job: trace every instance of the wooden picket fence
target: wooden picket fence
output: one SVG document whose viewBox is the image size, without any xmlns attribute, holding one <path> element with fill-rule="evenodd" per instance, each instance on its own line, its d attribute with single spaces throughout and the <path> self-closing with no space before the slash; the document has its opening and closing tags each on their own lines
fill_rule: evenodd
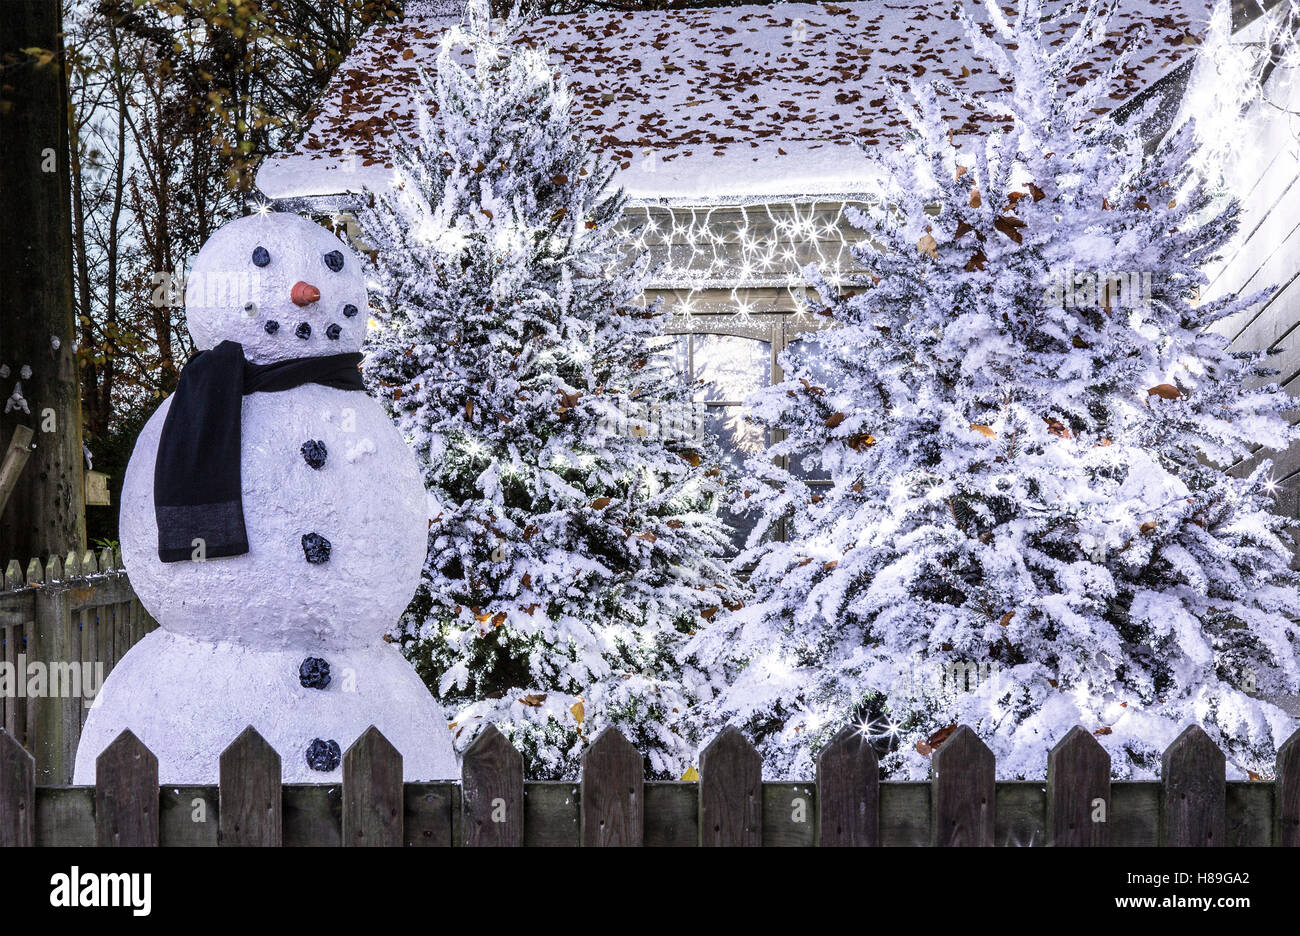
<svg viewBox="0 0 1300 936">
<path fill-rule="evenodd" d="M 0 660 L 9 664 L 16 680 L 27 687 L 25 664 L 64 665 L 100 664 L 105 678 L 127 650 L 157 625 L 140 604 L 123 569 L 120 552 L 108 548 L 29 561 L 25 569 L 17 559 L 8 562 L 0 592 Z M 71 781 L 77 746 L 89 706 L 83 696 L 32 696 L 12 690 L 0 694 L 0 727 L 35 755 L 37 775 L 42 783 L 65 784 Z"/>
<path fill-rule="evenodd" d="M 1111 782 L 1109 757 L 1093 736 L 1078 726 L 1049 753 L 1047 782 L 995 782 L 994 756 L 972 730 L 962 725 L 934 752 L 931 782 L 880 782 L 876 755 L 860 733 L 847 727 L 821 752 L 814 783 L 763 783 L 759 754 L 738 730 L 727 728 L 701 753 L 698 782 L 644 782 L 642 755 L 614 728 L 604 730 L 583 754 L 581 782 L 524 782 L 522 758 L 505 737 L 489 725 L 465 753 L 460 783 L 403 783 L 402 755 L 372 726 L 342 757 L 342 784 L 282 785 L 280 756 L 250 726 L 221 754 L 218 786 L 159 786 L 158 760 L 132 733 L 124 732 L 98 757 L 96 787 L 36 786 L 35 759 L 11 737 L 0 733 L 0 845 L 491 846 L 551 845 L 810 846 L 934 845 L 939 846 L 1300 845 L 1300 731 L 1279 752 L 1275 782 L 1225 782 L 1225 757 L 1199 726 L 1186 729 L 1164 753 L 1161 782 Z"/>
</svg>

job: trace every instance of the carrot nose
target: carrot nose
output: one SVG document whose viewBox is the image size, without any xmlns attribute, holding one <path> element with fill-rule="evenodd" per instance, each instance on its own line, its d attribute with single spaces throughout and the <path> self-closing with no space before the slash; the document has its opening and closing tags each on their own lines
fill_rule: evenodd
<svg viewBox="0 0 1300 936">
<path fill-rule="evenodd" d="M 306 306 L 320 299 L 320 292 L 318 288 L 303 281 L 296 282 L 291 290 L 291 298 L 294 303 L 299 306 Z"/>
</svg>

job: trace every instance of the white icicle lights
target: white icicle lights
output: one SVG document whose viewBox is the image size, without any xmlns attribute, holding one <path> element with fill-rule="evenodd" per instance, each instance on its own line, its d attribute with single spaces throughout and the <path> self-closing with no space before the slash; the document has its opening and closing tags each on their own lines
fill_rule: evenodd
<svg viewBox="0 0 1300 936">
<path fill-rule="evenodd" d="M 1297 689 L 1296 624 L 1300 598 L 1267 461 L 1244 477 L 1223 471 L 1260 448 L 1283 449 L 1298 435 L 1284 415 L 1290 404 L 1258 356 L 1232 354 L 1208 326 L 1258 301 L 1258 295 L 1197 302 L 1204 268 L 1237 230 L 1237 204 L 1201 186 L 1189 167 L 1195 138 L 1188 124 L 1145 154 L 1141 110 L 1122 124 L 1093 116 L 1106 82 L 1074 86 L 1072 68 L 1104 28 L 1102 3 L 1081 6 L 1078 29 L 1066 43 L 1044 42 L 1039 0 L 1022 0 L 1014 25 L 990 2 L 994 38 L 967 26 L 978 55 L 1013 84 L 979 134 L 954 135 L 937 116 L 939 88 L 923 83 L 898 96 L 915 136 L 914 146 L 883 161 L 874 206 L 855 215 L 875 247 L 856 251 L 862 274 L 838 288 L 811 272 L 835 324 L 786 353 L 787 382 L 751 399 L 752 417 L 789 435 L 754 460 L 739 501 L 763 514 L 742 562 L 753 563 L 757 602 L 701 633 L 693 649 L 724 686 L 707 715 L 743 726 L 762 748 L 768 776 L 809 776 L 817 749 L 844 723 L 858 723 L 888 752 L 882 763 L 893 777 L 925 778 L 933 749 L 956 723 L 970 724 L 994 751 L 1001 777 L 1043 777 L 1047 752 L 1077 722 L 1108 748 L 1117 777 L 1154 777 L 1163 748 L 1189 723 L 1199 722 L 1227 753 L 1233 776 L 1266 775 L 1294 721 L 1263 698 Z M 765 536 L 779 520 L 787 524 L 787 543 Z M 773 455 L 802 466 L 803 475 L 774 466 Z"/>
</svg>

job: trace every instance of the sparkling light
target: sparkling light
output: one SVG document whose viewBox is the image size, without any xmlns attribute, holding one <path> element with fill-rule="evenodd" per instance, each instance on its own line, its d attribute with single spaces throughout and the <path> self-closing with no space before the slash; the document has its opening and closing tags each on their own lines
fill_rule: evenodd
<svg viewBox="0 0 1300 936">
<path fill-rule="evenodd" d="M 694 298 L 702 290 L 727 289 L 741 319 L 757 310 L 740 295 L 748 288 L 783 288 L 800 311 L 806 311 L 806 268 L 814 263 L 830 283 L 840 285 L 854 269 L 852 232 L 845 215 L 846 207 L 863 207 L 842 201 L 795 201 L 724 207 L 645 205 L 633 210 L 641 213 L 625 232 L 631 250 L 650 253 L 657 266 L 650 288 L 685 292 L 669 310 L 686 318 L 698 311 Z"/>
</svg>

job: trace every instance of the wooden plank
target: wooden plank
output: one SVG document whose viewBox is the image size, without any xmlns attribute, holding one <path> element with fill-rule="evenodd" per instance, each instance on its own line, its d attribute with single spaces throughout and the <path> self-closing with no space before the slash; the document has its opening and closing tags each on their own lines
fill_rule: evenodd
<svg viewBox="0 0 1300 936">
<path fill-rule="evenodd" d="M 1275 802 L 1275 844 L 1288 847 L 1300 847 L 1300 728 L 1279 748 L 1276 761 Z"/>
<path fill-rule="evenodd" d="M 464 845 L 472 847 L 513 847 L 522 845 L 524 837 L 524 789 L 522 757 L 494 724 L 487 724 L 467 750 L 462 761 L 462 806 L 461 829 Z"/>
<path fill-rule="evenodd" d="M 159 842 L 159 788 L 157 759 L 134 734 L 126 729 L 96 759 L 95 820 L 97 846 L 156 846 Z"/>
<path fill-rule="evenodd" d="M 283 843 L 287 847 L 320 846 L 339 846 L 342 842 L 341 830 L 342 792 L 340 785 L 304 785 L 283 785 L 282 792 Z"/>
<path fill-rule="evenodd" d="M 220 813 L 218 788 L 213 786 L 164 786 L 159 792 L 159 845 L 167 847 L 217 847 L 219 843 L 219 829 Z"/>
<path fill-rule="evenodd" d="M 3 511 L 18 482 L 19 478 L 34 447 L 32 443 L 33 433 L 31 428 L 20 423 L 15 425 L 3 458 L 0 462 L 0 512 Z"/>
<path fill-rule="evenodd" d="M 455 785 L 448 783 L 406 783 L 404 790 L 404 823 L 405 843 L 407 847 L 450 847 L 454 844 L 452 823 L 453 804 L 458 808 Z"/>
<path fill-rule="evenodd" d="M 95 791 L 93 787 L 39 786 L 36 790 L 36 843 L 38 847 L 93 847 L 96 842 L 94 802 Z"/>
<path fill-rule="evenodd" d="M 1274 792 L 1270 783 L 1257 781 L 1233 781 L 1227 783 L 1225 789 L 1225 844 L 1230 847 L 1267 847 L 1273 843 L 1273 814 Z"/>
<path fill-rule="evenodd" d="M 993 754 L 972 729 L 962 724 L 935 750 L 933 758 L 934 821 L 933 825 L 934 845 L 939 846 L 971 846 L 990 847 L 994 844 L 995 826 L 995 764 Z"/>
<path fill-rule="evenodd" d="M 35 759 L 13 736 L 6 732 L 0 732 L 0 847 L 13 846 L 30 846 L 35 844 Z"/>
<path fill-rule="evenodd" d="M 1162 845 L 1188 847 L 1220 846 L 1226 842 L 1225 788 L 1226 778 L 1226 761 L 1223 754 L 1199 725 L 1191 724 L 1179 735 L 1164 753 L 1162 760 L 1163 803 L 1162 808 Z"/>
<path fill-rule="evenodd" d="M 28 744 L 36 758 L 38 782 L 44 785 L 60 785 L 70 782 L 75 751 L 75 738 L 70 737 L 69 701 L 78 706 L 80 701 L 66 699 L 61 694 L 52 696 L 47 692 L 40 698 L 27 698 L 29 721 Z M 48 585 L 38 590 L 35 608 L 35 643 L 29 643 L 28 658 L 47 663 L 47 679 L 51 674 L 50 666 L 74 659 L 69 644 L 69 637 L 73 624 L 67 601 L 69 588 Z"/>
<path fill-rule="evenodd" d="M 283 845 L 282 766 L 280 755 L 249 725 L 222 753 L 219 760 L 219 843 L 223 846 L 241 847 L 254 846 L 279 847 Z"/>
<path fill-rule="evenodd" d="M 524 847 L 577 847 L 581 844 L 580 787 L 574 783 L 548 781 L 524 783 Z M 691 806 L 695 809 L 695 799 Z"/>
<path fill-rule="evenodd" d="M 1046 815 L 1047 803 L 1045 782 L 1040 781 L 1003 781 L 995 784 L 995 844 L 1001 847 L 1042 847 L 1047 845 L 1047 828 Z"/>
<path fill-rule="evenodd" d="M 699 797 L 698 784 L 694 782 L 670 781 L 647 782 L 644 786 L 645 806 L 644 844 L 648 847 L 696 847 L 699 842 Z"/>
<path fill-rule="evenodd" d="M 880 815 L 879 823 L 880 845 L 887 847 L 929 847 L 933 844 L 932 819 L 933 788 L 931 782 L 918 781 L 914 782 L 893 782 L 880 784 L 879 793 Z"/>
<path fill-rule="evenodd" d="M 81 634 L 82 642 L 82 657 L 90 666 L 91 678 L 96 680 L 96 694 L 102 686 L 102 677 L 105 671 L 99 660 L 98 641 L 98 609 L 84 613 Z M 81 724 L 83 728 L 91 706 L 83 703 L 81 707 Z"/>
<path fill-rule="evenodd" d="M 879 845 L 879 769 L 877 757 L 868 737 L 854 726 L 844 726 L 820 752 L 817 763 L 817 811 L 818 845 L 824 847 L 859 847 Z"/>
<path fill-rule="evenodd" d="M 581 843 L 586 847 L 621 846 L 641 846 L 644 839 L 644 803 L 643 788 L 644 770 L 642 756 L 614 726 L 604 729 L 582 756 L 581 800 Z"/>
<path fill-rule="evenodd" d="M 808 783 L 768 782 L 762 784 L 763 823 L 761 844 L 765 847 L 814 847 L 817 841 L 817 791 L 815 785 Z"/>
<path fill-rule="evenodd" d="M 25 674 L 18 670 L 18 655 L 21 647 L 23 630 L 22 625 L 11 625 L 3 628 L 3 660 L 8 671 L 14 674 L 15 682 L 25 680 Z M 20 713 L 20 700 L 16 694 L 10 694 L 6 701 L 4 712 L 3 729 L 20 740 L 25 726 Z M 14 686 L 14 693 L 18 688 Z"/>
<path fill-rule="evenodd" d="M 343 786 L 342 834 L 344 846 L 385 847 L 402 847 L 405 843 L 404 820 L 403 757 L 376 726 L 372 725 L 344 752 L 342 764 Z"/>
<path fill-rule="evenodd" d="M 1162 794 L 1162 785 L 1156 782 L 1144 781 L 1112 781 L 1111 786 L 1110 836 L 1112 847 L 1156 847 L 1159 843 L 1160 814 Z"/>
<path fill-rule="evenodd" d="M 700 845 L 706 847 L 758 847 L 762 845 L 762 795 L 761 758 L 757 751 L 737 728 L 728 724 L 701 753 L 699 773 Z"/>
<path fill-rule="evenodd" d="M 1093 735 L 1076 724 L 1048 754 L 1046 797 L 1046 832 L 1049 844 L 1058 847 L 1107 847 L 1110 843 L 1110 757 Z"/>
<path fill-rule="evenodd" d="M 118 605 L 122 613 L 115 616 L 115 626 L 114 647 L 115 655 L 114 662 L 115 666 L 124 657 L 132 645 L 132 628 L 133 606 L 131 602 L 123 602 Z"/>
</svg>

